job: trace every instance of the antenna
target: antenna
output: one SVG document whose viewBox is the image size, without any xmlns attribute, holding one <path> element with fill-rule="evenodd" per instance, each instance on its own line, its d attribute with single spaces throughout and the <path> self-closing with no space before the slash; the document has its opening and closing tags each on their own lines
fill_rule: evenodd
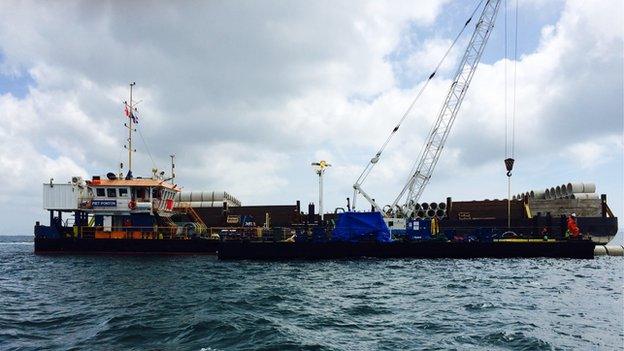
<svg viewBox="0 0 624 351">
<path fill-rule="evenodd" d="M 128 145 L 124 147 L 128 148 L 128 172 L 126 178 L 132 179 L 132 153 L 137 151 L 132 148 L 132 137 L 134 117 L 133 91 L 133 86 L 137 83 L 133 82 L 129 84 L 130 88 L 130 97 L 129 102 L 124 102 L 126 116 L 129 117 L 129 124 L 124 124 L 128 129 Z"/>
<path fill-rule="evenodd" d="M 173 184 L 175 177 L 175 171 L 174 173 L 175 165 L 174 160 L 176 156 L 175 154 L 170 154 L 172 155 L 169 155 L 171 159 L 171 181 Z"/>
</svg>

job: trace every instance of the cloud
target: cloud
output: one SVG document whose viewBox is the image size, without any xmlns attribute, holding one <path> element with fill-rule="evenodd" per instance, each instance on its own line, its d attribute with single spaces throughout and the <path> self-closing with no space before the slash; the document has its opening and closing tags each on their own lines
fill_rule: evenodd
<svg viewBox="0 0 624 351">
<path fill-rule="evenodd" d="M 20 198 L 22 218 L 0 224 L 0 233 L 29 228 L 34 218 L 44 217 L 39 209 L 40 183 L 52 177 L 58 180 L 77 174 L 100 174 L 117 168 L 124 155 L 125 130 L 122 103 L 127 97 L 127 82 L 137 81 L 135 96 L 142 101 L 140 130 L 149 148 L 136 136 L 135 173 L 148 174 L 152 167 L 151 154 L 157 167 L 168 170 L 169 154 L 176 153 L 178 179 L 186 189 L 229 191 L 246 203 L 292 203 L 296 200 L 316 201 L 316 179 L 309 163 L 325 157 L 334 165 L 326 174 L 326 208 L 341 204 L 351 193 L 351 184 L 397 122 L 423 82 L 406 87 L 400 82 L 413 81 L 429 70 L 451 39 L 441 33 L 400 48 L 410 36 L 455 23 L 440 23 L 440 13 L 460 5 L 426 0 L 415 6 L 409 1 L 377 2 L 187 2 L 175 5 L 163 4 L 73 1 L 64 3 L 4 2 L 0 5 L 0 72 L 33 77 L 27 95 L 20 99 L 8 93 L 0 96 L 0 172 L 22 180 L 0 194 L 0 212 L 12 207 L 10 202 Z M 544 26 L 537 49 L 522 56 L 517 64 L 518 76 L 516 134 L 516 187 L 542 187 L 553 178 L 574 176 L 565 164 L 579 162 L 580 176 L 596 176 L 600 187 L 600 175 L 584 168 L 584 156 L 566 157 L 593 146 L 604 167 L 612 167 L 623 151 L 599 140 L 612 140 L 622 133 L 622 31 L 614 30 L 622 22 L 620 2 L 567 1 L 558 21 Z M 504 155 L 504 60 L 480 65 L 425 197 L 438 201 L 449 195 L 459 198 L 499 197 L 507 191 L 502 163 Z M 445 68 L 446 74 L 433 81 L 365 186 L 380 202 L 392 200 L 403 184 L 445 96 L 460 47 Z M 621 184 L 605 178 L 606 190 L 621 192 Z M 534 8 L 551 5 L 533 0 Z M 399 63 L 392 54 L 402 50 Z"/>
</svg>

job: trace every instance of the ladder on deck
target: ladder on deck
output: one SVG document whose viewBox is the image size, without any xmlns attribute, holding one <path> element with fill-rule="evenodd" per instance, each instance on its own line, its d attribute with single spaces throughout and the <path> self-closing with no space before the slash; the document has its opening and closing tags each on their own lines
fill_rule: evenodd
<svg viewBox="0 0 624 351">
<path fill-rule="evenodd" d="M 201 218 L 195 209 L 187 203 L 179 203 L 173 210 L 184 213 L 194 222 L 195 222 L 200 233 L 207 233 L 207 226 Z"/>
</svg>

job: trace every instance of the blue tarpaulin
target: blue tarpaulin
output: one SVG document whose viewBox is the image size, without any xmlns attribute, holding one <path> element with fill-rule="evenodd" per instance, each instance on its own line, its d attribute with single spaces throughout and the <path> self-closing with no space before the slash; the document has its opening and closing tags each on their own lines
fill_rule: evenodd
<svg viewBox="0 0 624 351">
<path fill-rule="evenodd" d="M 336 241 L 359 241 L 371 238 L 379 242 L 390 242 L 391 238 L 389 230 L 380 212 L 345 212 L 339 214 L 335 228 L 332 234 L 332 239 Z"/>
</svg>

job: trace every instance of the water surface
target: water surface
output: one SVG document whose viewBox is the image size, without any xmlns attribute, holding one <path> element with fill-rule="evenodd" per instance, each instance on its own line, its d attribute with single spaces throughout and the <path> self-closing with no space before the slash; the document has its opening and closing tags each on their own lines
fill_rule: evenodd
<svg viewBox="0 0 624 351">
<path fill-rule="evenodd" d="M 594 260 L 515 259 L 435 260 L 383 260 L 375 259 L 310 262 L 221 262 L 210 256 L 88 256 L 34 255 L 30 238 L 0 238 L 0 350 L 80 349 L 99 350 L 338 350 L 466 349 L 501 350 L 603 350 L 622 349 L 624 342 L 623 258 L 619 257 L 600 257 Z"/>
</svg>

